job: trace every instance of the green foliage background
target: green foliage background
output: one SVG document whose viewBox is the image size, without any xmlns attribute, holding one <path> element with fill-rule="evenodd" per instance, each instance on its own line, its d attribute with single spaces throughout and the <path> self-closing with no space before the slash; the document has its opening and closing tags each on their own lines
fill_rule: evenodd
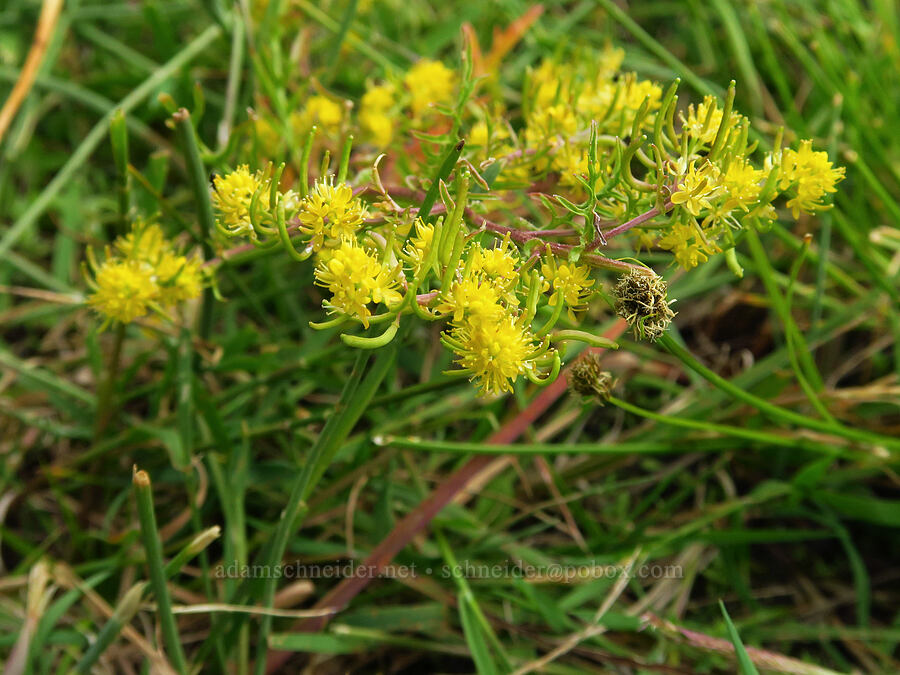
<svg viewBox="0 0 900 675">
<path fill-rule="evenodd" d="M 355 354 L 307 322 L 321 318 L 310 269 L 278 254 L 261 254 L 223 270 L 210 341 L 173 328 L 158 335 L 130 326 L 113 395 L 121 404 L 104 438 L 94 439 L 100 384 L 112 339 L 83 305 L 80 265 L 86 245 L 100 247 L 117 234 L 116 173 L 107 129 L 115 107 L 126 108 L 132 165 L 158 180 L 170 233 L 198 218 L 182 157 L 159 93 L 197 112 L 197 86 L 205 104 L 198 134 L 213 148 L 227 107 L 240 123 L 260 86 L 254 59 L 271 64 L 289 101 L 297 82 L 312 74 L 342 96 L 357 98 L 368 79 L 427 55 L 458 65 L 462 22 L 471 22 L 482 44 L 528 9 L 527 2 L 323 2 L 239 3 L 186 1 L 102 2 L 67 2 L 34 87 L 0 146 L 0 553 L 0 652 L 13 664 L 23 643 L 28 672 L 65 672 L 81 659 L 130 585 L 149 578 L 130 478 L 134 463 L 149 472 L 165 560 L 171 560 L 204 528 L 222 525 L 223 535 L 170 579 L 175 605 L 254 603 L 262 597 L 214 576 L 223 561 L 257 561 L 271 538 L 293 483 L 352 371 Z M 298 633 L 291 618 L 274 618 L 268 643 L 325 672 L 511 672 L 560 646 L 570 644 L 543 672 L 735 672 L 723 600 L 742 642 L 817 666 L 775 660 L 779 672 L 898 672 L 897 530 L 900 525 L 896 449 L 781 425 L 697 376 L 661 349 L 627 340 L 607 364 L 621 381 L 615 395 L 626 406 L 600 406 L 566 395 L 526 430 L 511 462 L 465 504 L 448 507 L 395 560 L 421 570 L 453 564 L 620 564 L 634 557 L 642 564 L 681 567 L 681 577 L 534 583 L 506 576 L 465 580 L 431 574 L 412 581 L 382 579 L 370 585 L 320 636 Z M 900 429 L 900 283 L 900 128 L 900 9 L 892 0 L 640 1 L 626 6 L 606 1 L 544 2 L 545 12 L 503 63 L 500 79 L 511 82 L 549 53 L 574 56 L 610 41 L 627 49 L 625 67 L 665 82 L 680 76 L 683 95 L 697 100 L 738 80 L 736 106 L 766 133 L 781 125 L 814 139 L 848 169 L 832 212 L 766 233 L 760 246 L 738 247 L 745 278 L 737 280 L 719 257 L 685 275 L 661 255 L 647 259 L 667 278 L 679 312 L 673 337 L 736 387 L 801 414 L 813 415 L 796 382 L 790 332 L 803 332 L 823 378 L 821 400 L 845 425 L 896 438 Z M 485 439 L 525 408 L 538 392 L 520 383 L 515 395 L 484 403 L 468 383 L 439 375 L 450 364 L 434 333 L 422 328 L 408 337 L 390 371 L 309 499 L 302 529 L 288 541 L 288 560 L 327 563 L 363 557 L 471 452 L 493 451 Z M 260 649 L 260 617 L 217 610 L 175 616 L 186 658 L 206 672 L 246 672 Z M 0 10 L 0 100 L 4 100 L 25 58 L 40 8 L 36 1 L 8 0 Z M 112 671 L 146 659 L 137 639 L 124 633 L 99 661 Z M 335 582 L 320 579 L 280 597 L 288 610 L 309 607 Z M 129 625 L 152 643 L 156 615 L 147 604 Z M 597 306 L 584 328 L 602 334 L 614 320 Z M 802 269 L 794 266 L 805 233 L 814 239 Z M 29 573 L 43 559 L 51 585 Z M 251 41 L 226 36 L 239 24 Z M 772 443 L 750 430 L 792 441 Z M 155 200 L 138 186 L 134 199 Z"/>
</svg>

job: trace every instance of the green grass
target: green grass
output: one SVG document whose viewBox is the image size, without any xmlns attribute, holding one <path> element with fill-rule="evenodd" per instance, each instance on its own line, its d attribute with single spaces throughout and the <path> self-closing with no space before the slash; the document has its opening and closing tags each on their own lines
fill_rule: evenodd
<svg viewBox="0 0 900 675">
<path fill-rule="evenodd" d="M 254 22 L 225 2 L 180 0 L 137 2 L 67 2 L 34 85 L 0 147 L 0 654 L 12 672 L 53 673 L 92 666 L 112 672 L 151 667 L 159 647 L 176 671 L 248 673 L 290 651 L 289 669 L 312 663 L 314 672 L 753 673 L 900 672 L 898 447 L 900 426 L 900 8 L 891 0 L 728 2 L 552 2 L 501 65 L 504 89 L 544 56 L 612 43 L 626 48 L 626 67 L 665 83 L 680 77 L 682 103 L 738 85 L 735 103 L 768 143 L 778 126 L 815 141 L 848 169 L 831 211 L 745 237 L 737 246 L 738 280 L 720 255 L 686 274 L 670 266 L 668 256 L 647 257 L 668 280 L 678 314 L 667 338 L 653 346 L 624 336 L 605 362 L 620 382 L 605 407 L 566 394 L 542 407 L 542 391 L 523 380 L 511 396 L 484 402 L 465 379 L 441 376 L 451 359 L 428 329 L 401 325 L 392 346 L 372 352 L 347 348 L 332 330 L 311 330 L 322 314 L 310 267 L 273 250 L 245 253 L 221 266 L 216 289 L 226 301 L 209 302 L 189 326 L 133 324 L 122 332 L 121 357 L 114 358 L 117 330 L 98 332 L 100 322 L 84 305 L 83 251 L 110 242 L 121 229 L 120 187 L 128 185 L 133 203 L 161 212 L 168 233 L 197 238 L 212 225 L 205 176 L 229 163 L 227 135 L 263 97 L 277 113 L 295 109 L 307 75 L 341 95 L 358 100 L 366 83 L 426 55 L 458 65 L 461 23 L 471 21 L 482 44 L 528 9 L 527 3 L 274 2 Z M 394 542 L 395 576 L 367 584 L 325 627 L 310 611 L 339 580 L 223 579 L 222 566 L 284 562 L 326 566 L 361 560 Z M 41 7 L 33 0 L 8 0 L 0 11 L 0 103 L 15 81 Z M 497 461 L 494 473 L 466 499 L 440 510 L 411 541 L 393 530 L 428 497 Z M 630 562 L 641 572 L 625 583 L 612 574 L 559 580 L 558 573 Z M 600 336 L 615 324 L 599 299 L 580 328 Z M 126 114 L 128 164 L 109 138 L 116 109 Z M 285 159 L 297 166 L 303 156 L 302 139 L 286 138 Z M 131 485 L 134 465 L 152 477 L 152 492 Z M 218 524 L 222 535 L 191 549 L 195 536 Z M 170 101 L 192 113 L 170 127 Z M 532 565 L 530 580 L 508 570 Z M 457 574 L 467 564 L 488 574 Z"/>
</svg>

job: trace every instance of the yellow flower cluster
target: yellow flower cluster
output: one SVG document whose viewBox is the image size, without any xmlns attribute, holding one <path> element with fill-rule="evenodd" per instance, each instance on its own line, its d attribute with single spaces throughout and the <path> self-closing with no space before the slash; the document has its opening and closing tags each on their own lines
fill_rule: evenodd
<svg viewBox="0 0 900 675">
<path fill-rule="evenodd" d="M 269 191 L 259 189 L 266 185 L 266 180 L 260 171 L 251 173 L 247 165 L 241 165 L 235 170 L 223 175 L 217 175 L 213 181 L 212 201 L 219 213 L 218 223 L 229 236 L 250 234 L 254 231 L 250 211 L 252 199 L 255 193 L 260 192 L 258 197 L 260 210 L 264 212 L 269 211 Z"/>
<path fill-rule="evenodd" d="M 269 204 L 272 188 L 270 172 L 265 170 L 251 175 L 244 165 L 233 171 L 216 179 L 213 200 L 218 210 L 220 231 L 230 236 L 247 234 L 256 243 L 281 234 L 275 224 L 278 217 L 273 211 L 277 205 L 285 209 L 285 236 L 289 237 L 288 226 L 294 227 L 303 236 L 304 252 L 298 258 L 317 253 L 316 282 L 330 291 L 333 296 L 324 303 L 328 311 L 352 317 L 367 327 L 372 313 L 368 304 L 383 304 L 389 307 L 399 301 L 400 263 L 389 265 L 381 262 L 372 247 L 360 244 L 360 235 L 369 211 L 347 183 L 336 183 L 331 175 L 317 181 L 306 197 L 299 201 L 294 192 L 275 190 L 277 197 L 276 204 Z M 258 204 L 264 204 L 270 212 L 260 213 L 258 221 L 250 218 L 251 202 L 256 191 Z M 241 227 L 229 226 L 235 221 L 235 213 L 241 217 Z M 238 190 L 234 186 L 246 186 Z"/>
<path fill-rule="evenodd" d="M 586 267 L 568 263 L 558 264 L 553 256 L 548 256 L 547 261 L 542 264 L 541 271 L 545 279 L 544 291 L 553 290 L 548 302 L 549 305 L 554 307 L 561 303 L 568 306 L 570 320 L 575 321 L 575 312 L 584 308 L 591 294 L 591 288 L 594 284 L 594 280 L 589 279 L 589 271 Z"/>
<path fill-rule="evenodd" d="M 342 335 L 349 345 L 376 348 L 395 338 L 402 315 L 446 323 L 440 340 L 452 352 L 453 372 L 472 379 L 483 396 L 510 392 L 521 375 L 538 384 L 555 379 L 560 367 L 559 341 L 575 339 L 598 345 L 598 339 L 577 330 L 579 316 L 597 290 L 588 264 L 626 272 L 616 287 L 616 311 L 633 325 L 637 337 L 654 340 L 663 334 L 673 317 L 662 279 L 627 257 L 655 247 L 671 252 L 673 261 L 688 270 L 737 245 L 742 227 L 759 227 L 776 218 L 782 203 L 796 216 L 822 210 L 844 174 L 807 140 L 783 149 L 780 135 L 765 157 L 751 137 L 749 119 L 733 110 L 734 89 L 722 100 L 711 95 L 692 105 L 678 105 L 677 82 L 667 86 L 622 70 L 624 51 L 609 48 L 578 61 L 547 60 L 526 73 L 519 107 L 509 109 L 495 80 L 471 80 L 467 69 L 461 78 L 439 61 L 422 60 L 394 80 L 369 84 L 354 120 L 344 120 L 346 109 L 327 96 L 311 96 L 298 115 L 296 124 L 334 130 L 356 124 L 366 141 L 381 148 L 405 145 L 382 178 L 377 162 L 371 173 L 376 190 L 354 190 L 364 173 L 345 181 L 351 148 L 343 153 L 337 180 L 327 175 L 297 188 L 303 199 L 273 183 L 283 175 L 270 169 L 251 173 L 245 165 L 215 180 L 214 197 L 221 233 L 248 236 L 258 245 L 282 244 L 297 261 L 316 255 L 315 283 L 329 293 L 322 305 L 335 319 L 315 327 L 349 322 L 357 328 L 388 326 L 380 335 Z M 526 195 L 540 202 L 545 229 L 530 221 Z M 408 147 L 409 131 L 420 132 L 421 147 Z M 465 221 L 474 214 L 486 214 L 477 230 Z M 454 166 L 443 164 L 455 152 L 463 153 Z M 366 203 L 358 195 L 379 193 L 380 197 Z M 457 146 L 457 129 L 466 137 L 466 147 Z M 132 278 L 120 285 L 140 287 L 140 279 Z M 134 273 L 130 268 L 115 271 L 121 278 Z M 428 186 L 439 166 L 441 181 Z M 480 86 L 477 97 L 463 100 Z M 627 236 L 632 247 L 619 245 Z"/>
<path fill-rule="evenodd" d="M 446 103 L 451 100 L 456 84 L 456 74 L 440 62 L 427 59 L 422 59 L 413 66 L 404 76 L 403 81 L 409 93 L 411 110 L 415 116 L 421 116 L 431 107 L 436 104 Z"/>
<path fill-rule="evenodd" d="M 639 112 L 644 108 L 644 113 L 637 128 L 639 132 L 652 126 L 655 112 L 661 105 L 662 88 L 653 81 L 639 79 L 635 73 L 619 73 L 624 54 L 623 50 L 609 48 L 583 63 L 561 63 L 554 60 L 546 61 L 529 73 L 525 83 L 525 107 L 524 154 L 536 159 L 518 162 L 528 167 L 531 180 L 549 171 L 557 173 L 562 185 L 581 190 L 576 176 L 588 177 L 588 134 L 593 123 L 598 133 L 610 137 L 630 135 Z"/>
<path fill-rule="evenodd" d="M 370 86 L 360 101 L 358 119 L 367 139 L 379 147 L 386 147 L 394 136 L 395 126 L 404 120 L 415 125 L 420 124 L 436 106 L 452 101 L 457 84 L 456 74 L 441 62 L 427 59 L 422 59 L 412 66 L 398 83 L 387 82 Z"/>
<path fill-rule="evenodd" d="M 466 374 L 477 381 L 480 391 L 486 395 L 512 391 L 512 383 L 521 375 L 535 368 L 534 359 L 547 351 L 539 348 L 523 314 L 517 310 L 518 299 L 504 287 L 515 281 L 515 274 L 507 277 L 491 276 L 485 268 L 473 269 L 476 265 L 472 265 L 468 270 L 463 270 L 442 296 L 436 312 L 451 316 L 451 329 L 443 334 L 443 342 L 456 353 L 458 363 Z M 508 251 L 498 248 L 499 255 L 491 255 L 492 251 L 476 246 L 470 260 L 492 260 L 500 263 L 495 272 L 506 266 L 507 259 L 512 257 Z"/>
<path fill-rule="evenodd" d="M 787 148 L 767 156 L 764 168 L 756 168 L 748 156 L 745 145 L 747 120 L 738 115 L 731 115 L 733 128 L 728 134 L 730 145 L 726 145 L 729 151 L 714 159 L 702 154 L 687 154 L 671 164 L 677 185 L 671 195 L 671 203 L 676 207 L 672 224 L 656 242 L 661 248 L 672 251 L 678 264 L 689 269 L 707 260 L 708 256 L 721 251 L 717 241 L 723 238 L 733 247 L 732 231 L 740 228 L 744 221 L 755 223 L 774 220 L 777 214 L 773 202 L 781 193 L 789 197 L 786 204 L 796 219 L 803 213 L 811 214 L 829 207 L 822 201 L 827 195 L 836 191 L 836 185 L 844 176 L 844 168 L 834 168 L 826 153 L 812 151 L 812 140 L 801 141 L 798 150 Z M 716 135 L 706 126 L 718 128 L 715 104 L 707 99 L 707 112 L 690 111 L 681 134 L 702 144 L 711 143 Z M 734 141 L 735 134 L 745 141 Z M 698 121 L 704 113 L 706 122 Z"/>
<path fill-rule="evenodd" d="M 325 306 L 331 311 L 349 315 L 359 320 L 368 329 L 371 314 L 368 303 L 383 304 L 390 308 L 400 302 L 401 296 L 397 290 L 398 282 L 397 274 L 381 263 L 373 251 L 367 250 L 353 239 L 344 238 L 336 249 L 328 249 L 319 256 L 320 261 L 315 270 L 316 283 L 328 289 L 332 294 L 331 299 L 325 302 Z"/>
<path fill-rule="evenodd" d="M 395 102 L 395 88 L 390 84 L 382 84 L 369 89 L 362 98 L 360 104 L 359 122 L 372 142 L 379 147 L 386 147 L 390 142 L 393 136 L 393 123 L 391 112 Z"/>
<path fill-rule="evenodd" d="M 315 187 L 300 205 L 298 217 L 300 231 L 309 237 L 309 244 L 314 252 L 322 249 L 327 240 L 341 241 L 354 237 L 368 215 L 367 210 L 360 201 L 353 196 L 353 192 L 348 184 L 335 185 L 330 177 L 316 183 Z"/>
<path fill-rule="evenodd" d="M 473 378 L 477 379 L 480 390 L 484 395 L 496 395 L 512 391 L 511 383 L 530 368 L 537 352 L 533 336 L 513 316 L 505 315 L 490 323 L 466 324 L 453 327 L 450 344 L 458 356 L 457 361 L 461 368 L 471 373 Z"/>
<path fill-rule="evenodd" d="M 291 117 L 291 122 L 294 132 L 300 135 L 309 131 L 315 125 L 329 135 L 334 135 L 339 131 L 343 116 L 343 109 L 341 105 L 330 98 L 322 95 L 312 95 L 305 102 L 301 111 L 293 113 Z"/>
<path fill-rule="evenodd" d="M 450 329 L 443 334 L 442 340 L 456 355 L 462 374 L 467 374 L 475 381 L 483 395 L 496 395 L 512 391 L 512 385 L 519 376 L 525 374 L 534 380 L 541 366 L 555 355 L 547 340 L 540 341 L 531 328 L 532 317 L 525 306 L 531 287 L 526 282 L 527 276 L 518 272 L 523 261 L 507 234 L 498 246 L 488 249 L 474 241 L 463 250 L 461 263 L 449 287 L 441 293 L 435 314 L 450 319 Z M 533 276 L 542 292 L 553 291 L 548 300 L 549 307 L 569 306 L 571 319 L 575 319 L 572 310 L 581 308 L 593 283 L 586 267 L 570 264 L 559 265 L 548 253 L 548 260 L 541 265 L 543 277 Z M 556 311 L 540 333 L 545 333 L 559 319 Z"/>
<path fill-rule="evenodd" d="M 185 301 L 199 296 L 203 286 L 203 278 L 199 259 L 178 254 L 172 242 L 166 239 L 160 227 L 155 224 L 146 225 L 138 223 L 134 225 L 132 231 L 116 240 L 112 249 L 107 249 L 105 259 L 99 265 L 90 253 L 88 257 L 93 278 L 87 277 L 92 290 L 87 303 L 109 322 L 129 323 L 146 315 L 152 311 L 165 315 L 168 310 Z"/>
<path fill-rule="evenodd" d="M 801 212 L 810 213 L 826 208 L 822 201 L 825 196 L 836 191 L 836 183 L 843 179 L 845 172 L 844 167 L 834 168 L 826 152 L 812 151 L 812 140 L 804 140 L 797 151 L 787 148 L 782 151 L 779 174 L 779 188 L 783 191 L 791 191 L 794 196 L 786 203 L 796 219 Z"/>
</svg>

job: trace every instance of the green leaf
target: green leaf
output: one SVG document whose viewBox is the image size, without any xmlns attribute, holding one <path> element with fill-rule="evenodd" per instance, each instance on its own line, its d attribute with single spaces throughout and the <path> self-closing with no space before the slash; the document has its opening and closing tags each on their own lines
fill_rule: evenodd
<svg viewBox="0 0 900 675">
<path fill-rule="evenodd" d="M 730 640 L 734 646 L 739 668 L 741 675 L 759 675 L 755 666 L 750 659 L 737 631 L 730 618 L 724 604 L 720 599 L 719 605 L 727 625 Z"/>
</svg>

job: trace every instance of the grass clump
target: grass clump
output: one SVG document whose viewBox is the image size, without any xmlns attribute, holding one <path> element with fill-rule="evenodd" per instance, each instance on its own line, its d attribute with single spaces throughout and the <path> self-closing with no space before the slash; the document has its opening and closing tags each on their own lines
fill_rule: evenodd
<svg viewBox="0 0 900 675">
<path fill-rule="evenodd" d="M 0 184 L 0 453 L 1 654 L 9 672 L 274 672 L 305 667 L 314 672 L 896 672 L 897 395 L 900 366 L 897 278 L 897 70 L 900 16 L 890 2 L 801 7 L 791 3 L 562 3 L 527 8 L 507 2 L 438 7 L 424 2 L 114 3 L 9 0 L 0 17 Z"/>
</svg>

